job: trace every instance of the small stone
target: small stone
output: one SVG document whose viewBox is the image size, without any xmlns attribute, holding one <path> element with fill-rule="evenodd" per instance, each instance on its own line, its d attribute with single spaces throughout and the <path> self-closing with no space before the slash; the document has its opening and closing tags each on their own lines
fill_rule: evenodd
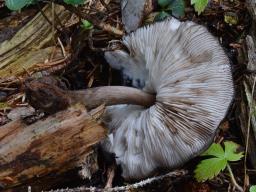
<svg viewBox="0 0 256 192">
<path fill-rule="evenodd" d="M 26 117 L 34 114 L 35 110 L 34 108 L 30 107 L 18 107 L 13 109 L 12 109 L 7 116 L 8 118 L 12 120 L 16 120 L 21 118 L 25 118 Z"/>
</svg>

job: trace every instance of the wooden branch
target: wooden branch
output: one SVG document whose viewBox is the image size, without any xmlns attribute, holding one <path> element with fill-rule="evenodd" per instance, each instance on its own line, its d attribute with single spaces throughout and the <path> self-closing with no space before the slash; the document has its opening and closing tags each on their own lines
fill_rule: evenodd
<svg viewBox="0 0 256 192">
<path fill-rule="evenodd" d="M 105 129 L 96 122 L 83 106 L 77 105 L 78 106 L 71 107 L 64 111 L 59 112 L 47 118 L 30 125 L 26 125 L 21 119 L 10 123 L 4 126 L 0 127 L 0 185 L 6 189 L 15 186 L 26 183 L 32 179 L 36 179 L 37 180 L 50 173 L 60 174 L 67 171 L 75 168 L 81 166 L 88 154 L 92 152 L 92 146 L 105 137 L 106 133 Z"/>
</svg>

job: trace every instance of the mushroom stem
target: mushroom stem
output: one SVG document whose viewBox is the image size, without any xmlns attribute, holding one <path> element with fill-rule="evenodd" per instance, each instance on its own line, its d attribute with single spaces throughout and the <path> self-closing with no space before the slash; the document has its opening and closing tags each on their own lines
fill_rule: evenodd
<svg viewBox="0 0 256 192">
<path fill-rule="evenodd" d="M 120 86 L 104 86 L 102 87 L 90 88 L 85 90 L 75 91 L 68 91 L 68 95 L 71 99 L 71 104 L 73 104 L 79 102 L 83 103 L 87 108 L 93 108 L 98 106 L 104 103 L 105 105 L 110 106 L 108 105 L 125 104 L 130 104 L 139 105 L 143 106 L 148 107 L 154 104 L 155 100 L 155 95 L 150 94 L 142 91 L 142 90 L 130 87 Z"/>
</svg>

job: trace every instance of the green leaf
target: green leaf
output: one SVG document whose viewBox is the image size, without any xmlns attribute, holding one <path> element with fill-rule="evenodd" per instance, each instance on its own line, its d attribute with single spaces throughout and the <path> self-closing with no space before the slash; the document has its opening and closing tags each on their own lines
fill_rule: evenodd
<svg viewBox="0 0 256 192">
<path fill-rule="evenodd" d="M 224 158 L 225 153 L 223 149 L 220 144 L 214 143 L 202 154 L 200 155 L 205 156 L 213 156 L 221 158 Z"/>
<path fill-rule="evenodd" d="M 243 152 L 237 153 L 237 149 L 239 148 L 239 145 L 231 141 L 226 141 L 225 143 L 224 141 L 225 151 L 225 158 L 229 161 L 236 161 L 241 160 L 241 159 L 244 155 L 243 156 Z"/>
<path fill-rule="evenodd" d="M 171 3 L 172 0 L 158 0 L 158 2 L 159 6 L 163 8 L 167 6 Z"/>
<path fill-rule="evenodd" d="M 75 5 L 84 4 L 85 0 L 65 0 L 63 1 L 67 4 Z"/>
<path fill-rule="evenodd" d="M 160 11 L 162 12 L 159 12 L 156 16 L 154 20 L 157 21 L 161 21 L 170 16 L 170 14 L 164 11 Z"/>
<path fill-rule="evenodd" d="M 85 29 L 88 30 L 93 28 L 92 22 L 91 24 L 88 20 L 82 20 L 83 25 L 81 26 Z"/>
<path fill-rule="evenodd" d="M 183 17 L 185 14 L 185 4 L 183 0 L 174 0 L 170 5 L 172 11 L 172 15 L 176 17 Z"/>
<path fill-rule="evenodd" d="M 224 158 L 225 159 L 217 158 L 212 158 L 201 161 L 200 163 L 195 170 L 195 178 L 196 178 L 198 182 L 203 182 L 206 180 L 211 179 L 217 175 L 226 168 L 227 162 L 228 161 Z"/>
<path fill-rule="evenodd" d="M 8 8 L 9 9 L 15 11 L 19 10 L 28 5 L 32 3 L 32 0 L 6 0 L 5 3 L 5 4 Z"/>
<path fill-rule="evenodd" d="M 252 185 L 249 190 L 249 192 L 256 192 L 256 185 Z"/>
<path fill-rule="evenodd" d="M 199 14 L 201 14 L 204 10 L 206 7 L 208 3 L 208 0 L 191 0 L 191 4 L 194 5 L 195 11 Z"/>
<path fill-rule="evenodd" d="M 195 170 L 195 177 L 199 182 L 204 181 L 208 179 L 210 179 L 217 175 L 221 171 L 225 169 L 228 163 L 228 161 L 236 161 L 240 160 L 243 156 L 243 152 L 236 152 L 239 147 L 239 145 L 231 141 L 226 141 L 224 142 L 225 150 L 223 150 L 222 146 L 219 144 L 214 143 L 200 156 L 214 156 L 211 158 L 207 159 L 200 162 Z"/>
</svg>

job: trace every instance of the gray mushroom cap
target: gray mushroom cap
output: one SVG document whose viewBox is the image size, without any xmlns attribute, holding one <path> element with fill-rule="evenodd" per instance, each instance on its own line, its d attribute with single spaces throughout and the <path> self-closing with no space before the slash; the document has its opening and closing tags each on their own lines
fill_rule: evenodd
<svg viewBox="0 0 256 192">
<path fill-rule="evenodd" d="M 132 105 L 121 105 L 108 107 L 105 116 L 108 120 L 106 123 L 110 130 L 110 142 L 107 150 L 116 154 L 117 163 L 121 165 L 124 178 L 142 178 L 147 176 L 153 172 L 156 168 L 174 168 L 183 164 L 198 155 L 210 145 L 217 129 L 226 114 L 233 97 L 233 83 L 229 60 L 216 39 L 204 27 L 189 21 L 185 22 L 181 22 L 173 18 L 171 19 L 141 28 L 123 38 L 123 42 L 129 50 L 129 53 L 120 50 L 112 52 L 106 52 L 105 57 L 112 67 L 122 70 L 124 74 L 131 78 L 135 87 L 140 87 L 146 92 L 152 93 L 156 94 L 156 101 L 154 105 L 149 108 Z"/>
</svg>

